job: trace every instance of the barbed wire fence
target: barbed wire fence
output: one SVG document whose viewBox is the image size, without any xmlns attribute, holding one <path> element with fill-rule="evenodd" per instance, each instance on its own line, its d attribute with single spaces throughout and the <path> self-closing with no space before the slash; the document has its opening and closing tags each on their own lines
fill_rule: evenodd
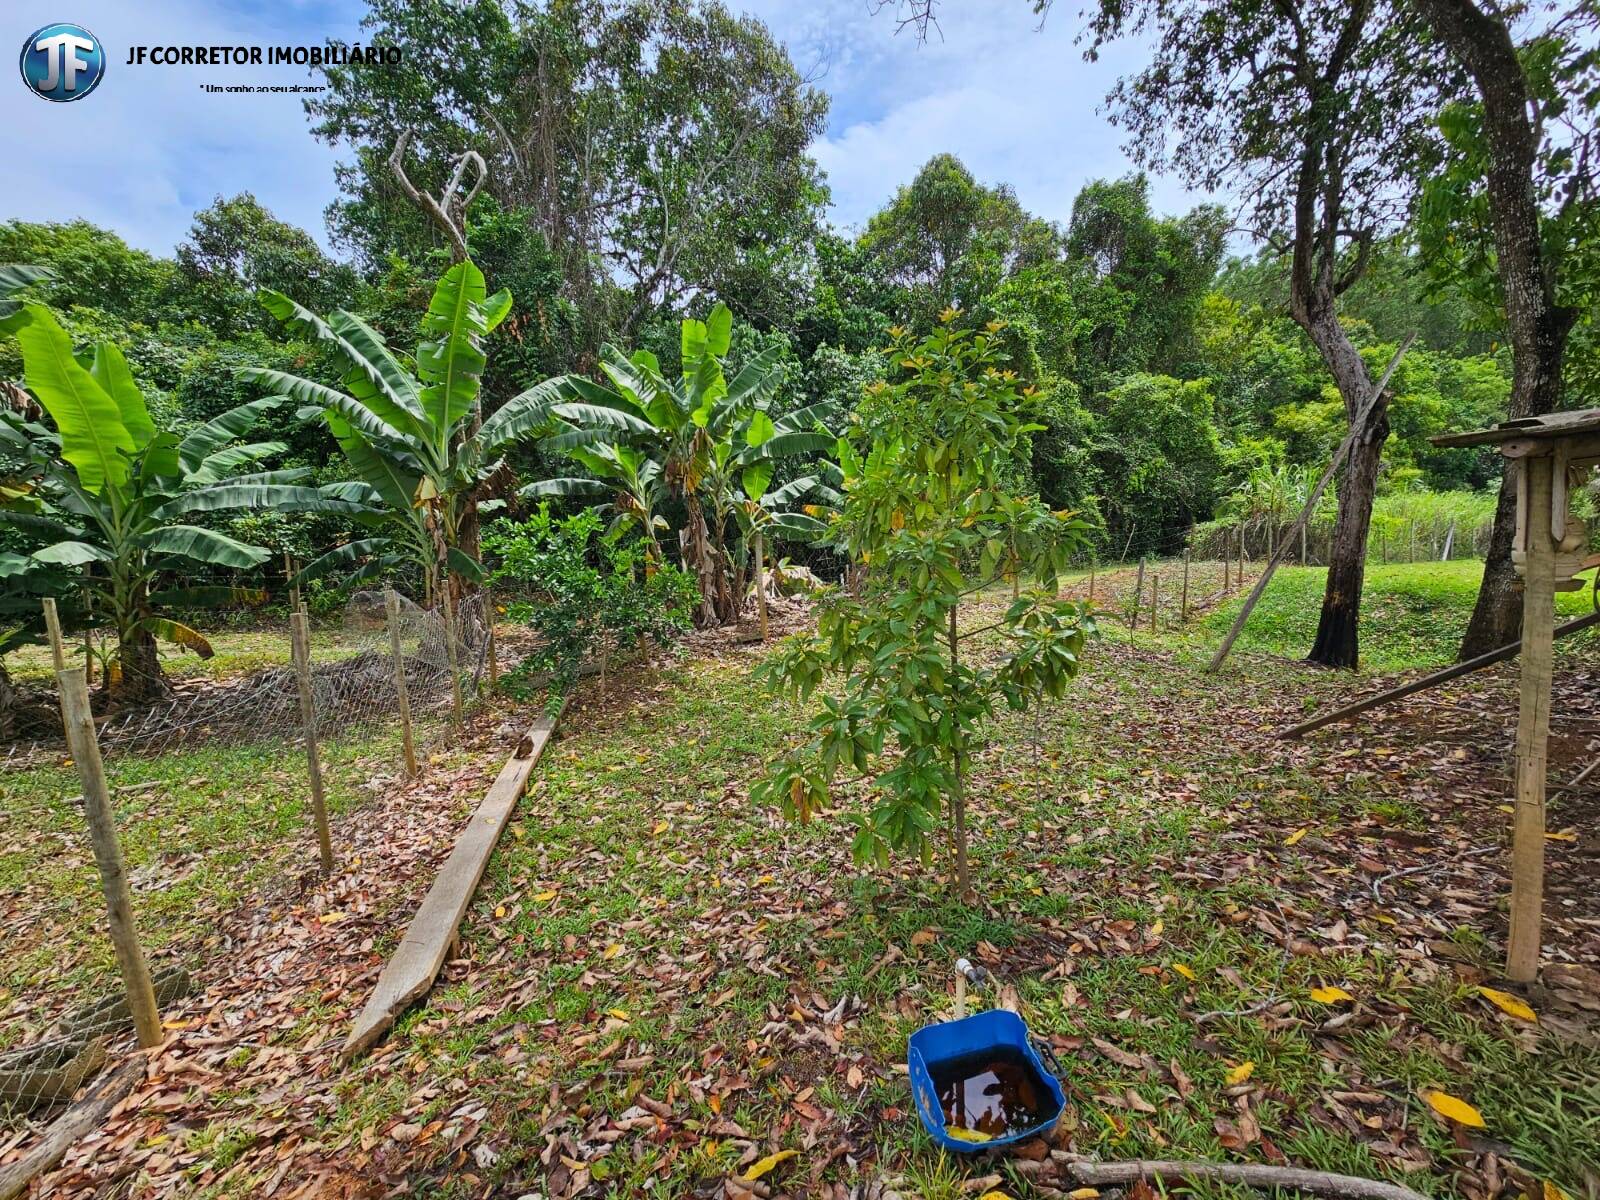
<svg viewBox="0 0 1600 1200">
<path fill-rule="evenodd" d="M 0 1161 L 35 1135 L 50 1112 L 98 1075 L 151 1000 L 157 1010 L 186 992 L 213 913 L 206 884 L 226 882 L 230 894 L 275 872 L 292 876 L 336 867 L 341 857 L 334 821 L 423 770 L 492 689 L 504 654 L 493 636 L 494 599 L 484 590 L 427 609 L 391 591 L 362 591 L 313 620 L 302 607 L 273 612 L 250 630 L 250 645 L 261 663 L 227 676 L 128 678 L 75 632 L 55 639 L 51 673 L 61 680 L 55 726 L 0 748 L 0 848 L 19 869 L 0 875 L 0 938 L 8 950 L 0 967 Z M 131 979 L 125 938 L 135 947 L 150 985 Z M 144 702 L 110 706 L 111 683 Z M 93 668 L 100 694 L 91 702 L 84 666 Z M 70 737 L 75 711 L 83 742 Z"/>
</svg>

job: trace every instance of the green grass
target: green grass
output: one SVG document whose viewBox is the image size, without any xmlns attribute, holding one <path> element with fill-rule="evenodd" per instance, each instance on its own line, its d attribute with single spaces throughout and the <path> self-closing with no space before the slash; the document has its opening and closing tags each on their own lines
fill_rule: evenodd
<svg viewBox="0 0 1600 1200">
<path fill-rule="evenodd" d="M 316 861 L 304 753 L 293 742 L 274 740 L 241 745 L 212 745 L 149 756 L 127 753 L 107 757 L 107 773 L 145 951 L 197 960 L 216 950 L 215 923 L 254 888 L 281 874 L 296 875 Z M 0 772 L 0 893 L 13 898 L 4 955 L 0 962 L 0 1046 L 24 1037 L 35 1014 L 46 1010 L 54 994 L 75 992 L 78 1001 L 107 991 L 117 971 L 103 925 L 98 876 L 79 805 L 81 782 L 69 759 Z M 398 728 L 358 729 L 322 745 L 328 808 L 335 818 L 372 797 L 362 786 L 376 773 L 394 773 L 400 761 Z"/>
<path fill-rule="evenodd" d="M 174 680 L 197 679 L 226 680 L 269 667 L 289 666 L 292 658 L 286 621 L 281 628 L 226 629 L 205 634 L 215 653 L 208 659 L 170 647 L 162 648 L 162 668 Z M 313 662 L 324 662 L 351 655 L 376 643 L 381 632 L 348 636 L 338 623 L 313 628 L 311 637 Z M 7 653 L 6 666 L 16 682 L 53 683 L 50 652 L 46 645 L 32 645 Z M 68 666 L 79 666 L 83 663 L 82 640 L 74 638 L 69 641 Z"/>
<path fill-rule="evenodd" d="M 1311 1114 L 1326 1091 L 1370 1091 L 1385 1122 L 1414 1130 L 1436 1165 L 1404 1181 L 1432 1195 L 1449 1195 L 1455 1146 L 1419 1094 L 1435 1086 L 1476 1103 L 1517 1162 L 1576 1191 L 1600 1135 L 1600 1054 L 1545 1040 L 1536 1056 L 1449 975 L 1399 955 L 1384 928 L 1309 886 L 1299 857 L 1282 849 L 1285 830 L 1371 826 L 1373 799 L 1356 781 L 1332 785 L 1296 766 L 1263 763 L 1253 746 L 1205 735 L 1236 720 L 1238 680 L 1208 680 L 1158 657 L 1115 660 L 1098 650 L 1068 702 L 1041 716 L 1006 716 L 974 766 L 972 827 L 978 906 L 958 903 L 935 872 L 904 861 L 885 874 L 855 870 L 845 849 L 861 789 L 843 788 L 836 811 L 804 827 L 751 808 L 748 786 L 795 733 L 803 714 L 763 695 L 740 660 L 685 664 L 623 719 L 577 726 L 551 749 L 520 817 L 528 835 L 501 848 L 463 928 L 473 962 L 490 963 L 401 1023 L 394 1056 L 343 1083 L 334 1131 L 382 1128 L 408 1097 L 400 1077 L 452 1080 L 418 1122 L 474 1097 L 502 1115 L 491 1137 L 504 1156 L 489 1177 L 507 1191 L 536 1190 L 544 1131 L 618 1117 L 641 1093 L 674 1108 L 671 1158 L 657 1138 L 629 1135 L 593 1161 L 606 1195 L 690 1196 L 730 1169 L 729 1145 L 710 1127 L 730 1118 L 764 1147 L 803 1151 L 768 1181 L 779 1191 L 805 1182 L 808 1160 L 846 1129 L 868 1172 L 900 1175 L 905 1195 L 950 1196 L 995 1164 L 943 1156 L 919 1128 L 899 1073 L 910 1031 L 949 1014 L 950 962 L 997 946 L 996 973 L 1018 989 L 1023 1013 L 1040 1034 L 1105 1039 L 1162 1065 L 1161 1075 L 1125 1069 L 1087 1049 L 1068 1057 L 1077 1151 L 1111 1157 L 1228 1157 L 1213 1123 L 1234 1113 L 1226 1077 L 1233 1064 L 1254 1062 L 1254 1114 L 1273 1143 L 1298 1164 L 1383 1178 L 1395 1170 L 1362 1139 Z M 1286 905 L 1307 932 L 1345 916 L 1371 940 L 1321 957 L 1286 953 L 1255 924 L 1257 913 L 1282 921 Z M 836 1055 L 790 1040 L 843 995 L 863 999 Z M 1335 982 L 1359 997 L 1363 1020 L 1340 1034 L 1319 1028 L 1335 1012 L 1309 999 L 1311 987 Z M 1335 677 L 1256 660 L 1252 683 L 1312 692 L 1340 685 Z M 1195 1013 L 1246 1009 L 1268 995 L 1282 1000 L 1274 1015 L 1224 1016 L 1197 1031 Z M 452 1014 L 516 993 L 523 1001 L 464 1028 Z M 816 1149 L 806 1151 L 796 1095 L 825 1114 Z M 1164 1074 L 1174 1063 L 1194 1084 L 1181 1100 Z M 822 1175 L 847 1184 L 859 1178 L 838 1162 Z M 1126 1108 L 1129 1088 L 1156 1111 Z M 1427 822 L 1396 807 L 1387 820 Z"/>
<path fill-rule="evenodd" d="M 1378 673 L 1445 664 L 1453 661 L 1477 595 L 1482 565 L 1469 561 L 1368 566 L 1362 604 L 1360 646 L 1362 670 Z M 1285 566 L 1276 573 L 1235 647 L 1239 652 L 1260 652 L 1302 659 L 1314 641 L 1327 577 L 1326 568 Z M 1230 600 L 1195 624 L 1196 631 L 1212 646 L 1226 633 L 1244 601 Z M 1557 594 L 1558 620 L 1590 611 L 1594 601 L 1588 591 Z"/>
</svg>

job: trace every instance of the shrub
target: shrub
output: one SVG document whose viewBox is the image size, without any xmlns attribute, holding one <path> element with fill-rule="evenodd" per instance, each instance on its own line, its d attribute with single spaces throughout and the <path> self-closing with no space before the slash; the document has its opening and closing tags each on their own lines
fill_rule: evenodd
<svg viewBox="0 0 1600 1200">
<path fill-rule="evenodd" d="M 507 687 L 532 691 L 536 677 L 548 675 L 548 694 L 553 702 L 571 688 L 586 661 L 598 658 L 603 666 L 612 654 L 632 649 L 648 638 L 666 645 L 674 635 L 687 629 L 699 592 L 693 577 L 676 566 L 650 562 L 646 542 L 622 527 L 602 534 L 602 517 L 592 508 L 564 518 L 552 516 L 547 503 L 525 522 L 497 521 L 484 532 L 483 549 L 501 563 L 492 577 L 517 595 L 506 611 L 514 622 L 526 624 L 539 635 L 539 646 L 506 675 Z"/>
</svg>

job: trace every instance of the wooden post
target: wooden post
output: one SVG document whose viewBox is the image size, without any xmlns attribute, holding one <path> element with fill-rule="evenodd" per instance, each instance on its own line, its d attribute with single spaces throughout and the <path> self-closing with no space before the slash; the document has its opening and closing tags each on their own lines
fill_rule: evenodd
<svg viewBox="0 0 1600 1200">
<path fill-rule="evenodd" d="M 334 863 L 317 738 L 315 707 L 310 668 L 309 628 L 306 613 L 298 609 L 291 617 L 292 650 L 298 685 L 313 809 L 322 870 L 326 875 L 332 872 Z"/>
<path fill-rule="evenodd" d="M 769 620 L 765 582 L 764 553 L 764 541 L 762 531 L 757 527 L 754 536 L 754 546 L 756 561 L 756 580 L 760 636 L 763 643 L 767 642 L 769 637 Z"/>
<path fill-rule="evenodd" d="M 52 654 L 53 667 L 58 674 L 66 668 L 63 636 L 55 599 L 51 597 L 46 597 L 41 601 Z"/>
<path fill-rule="evenodd" d="M 291 552 L 285 551 L 284 556 L 284 565 L 290 601 L 291 612 L 298 612 L 302 607 L 300 590 L 297 585 L 293 583 L 296 573 L 294 560 Z"/>
<path fill-rule="evenodd" d="M 441 604 L 444 620 L 447 655 L 451 678 L 453 723 L 455 732 L 459 734 L 463 724 L 463 700 L 460 674 L 455 613 L 449 578 L 445 577 L 440 588 Z"/>
<path fill-rule="evenodd" d="M 1300 531 L 1300 565 L 1304 568 L 1307 564 L 1307 529 L 1305 524 L 1302 524 Z"/>
<path fill-rule="evenodd" d="M 1409 534 L 1407 563 L 1413 563 L 1417 561 L 1416 544 L 1416 526 L 1414 521 L 1408 523 L 1408 532 Z"/>
<path fill-rule="evenodd" d="M 1506 974 L 1513 982 L 1528 983 L 1536 981 L 1540 961 L 1545 838 L 1546 760 L 1551 698 L 1556 549 L 1552 535 L 1552 513 L 1554 458 L 1549 454 L 1522 459 L 1525 519 L 1519 532 L 1524 541 L 1525 561 L 1519 715 L 1517 731 L 1510 916 Z"/>
<path fill-rule="evenodd" d="M 1090 569 L 1088 591 L 1088 601 L 1092 607 L 1095 590 L 1096 563 L 1092 558 Z"/>
<path fill-rule="evenodd" d="M 407 775 L 414 777 L 419 773 L 415 750 L 399 618 L 399 597 L 393 588 L 387 588 L 385 594 L 386 620 L 394 669 L 397 704 L 401 722 L 404 757 Z"/>
<path fill-rule="evenodd" d="M 1151 581 L 1151 604 L 1150 627 L 1152 633 L 1159 633 L 1159 574 L 1152 574 Z"/>
<path fill-rule="evenodd" d="M 1238 586 L 1242 589 L 1245 561 L 1245 532 L 1242 523 L 1238 533 Z"/>
<path fill-rule="evenodd" d="M 1133 594 L 1133 602 L 1129 628 L 1130 636 L 1137 627 L 1139 611 L 1142 603 L 1143 587 L 1146 565 L 1146 560 L 1142 555 L 1139 561 L 1135 588 Z"/>
<path fill-rule="evenodd" d="M 1189 618 L 1189 602 L 1188 598 L 1191 550 L 1186 546 L 1184 554 L 1181 594 L 1181 621 L 1186 626 Z"/>
<path fill-rule="evenodd" d="M 87 586 L 82 589 L 80 597 L 84 615 L 84 663 L 86 685 L 92 686 L 94 681 L 94 664 L 92 622 L 92 593 Z M 90 566 L 85 566 L 86 574 Z"/>
<path fill-rule="evenodd" d="M 481 590 L 482 601 L 484 605 L 487 646 L 487 663 L 488 689 L 492 692 L 498 688 L 498 667 L 495 629 L 497 610 L 489 587 L 486 583 Z"/>
<path fill-rule="evenodd" d="M 150 972 L 137 938 L 130 893 L 88 695 L 83 671 L 62 669 L 57 672 L 64 726 L 72 756 L 83 784 L 84 807 L 108 914 L 108 928 L 123 980 L 128 1006 L 140 1044 L 150 1048 L 164 1041 Z"/>
</svg>

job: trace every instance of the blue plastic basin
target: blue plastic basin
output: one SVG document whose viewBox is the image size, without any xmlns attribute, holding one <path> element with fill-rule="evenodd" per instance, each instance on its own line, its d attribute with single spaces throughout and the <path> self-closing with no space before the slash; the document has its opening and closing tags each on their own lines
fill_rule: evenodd
<svg viewBox="0 0 1600 1200">
<path fill-rule="evenodd" d="M 1065 1105 L 1065 1096 L 1057 1079 L 1045 1066 L 1031 1043 L 1026 1025 L 1017 1013 L 996 1009 L 955 1020 L 926 1026 L 912 1034 L 908 1042 L 908 1069 L 914 1101 L 923 1125 L 937 1144 L 952 1151 L 964 1153 L 989 1149 L 1032 1138 L 1053 1127 Z M 1022 1053 L 1049 1089 L 1050 1102 L 1044 1105 L 1039 1123 L 979 1142 L 968 1141 L 948 1135 L 930 1065 L 1007 1046 Z"/>
</svg>

